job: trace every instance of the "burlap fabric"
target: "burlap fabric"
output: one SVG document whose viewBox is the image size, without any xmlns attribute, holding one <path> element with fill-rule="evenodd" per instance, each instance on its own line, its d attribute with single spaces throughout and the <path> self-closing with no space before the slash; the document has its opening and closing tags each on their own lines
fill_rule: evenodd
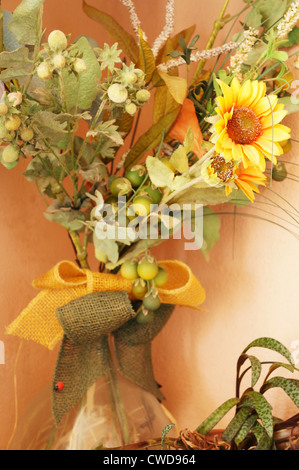
<svg viewBox="0 0 299 470">
<path fill-rule="evenodd" d="M 53 381 L 53 413 L 55 421 L 59 423 L 64 415 L 83 397 L 87 390 L 99 377 L 108 372 L 111 363 L 108 359 L 109 350 L 108 335 L 113 335 L 118 368 L 123 375 L 154 395 L 161 400 L 163 396 L 154 377 L 151 354 L 151 342 L 163 327 L 174 309 L 173 305 L 162 304 L 159 310 L 155 312 L 154 320 L 150 323 L 145 325 L 138 324 L 135 318 L 136 314 L 126 292 L 99 292 L 88 294 L 72 301 L 57 309 L 57 318 L 63 329 L 64 334 L 57 361 Z M 64 386 L 61 391 L 54 390 L 56 382 L 62 382 Z"/>
<path fill-rule="evenodd" d="M 57 318 L 56 309 L 75 299 L 93 292 L 116 292 L 125 291 L 131 299 L 132 282 L 125 279 L 121 276 L 108 273 L 100 273 L 80 268 L 70 261 L 62 261 L 56 265 L 49 271 L 41 276 L 33 282 L 33 286 L 41 291 L 7 328 L 6 332 L 28 340 L 32 340 L 52 350 L 58 342 L 63 338 L 64 332 Z M 205 290 L 186 264 L 176 260 L 166 260 L 158 263 L 167 271 L 168 277 L 166 285 L 158 289 L 162 303 L 189 307 L 199 310 L 205 298 Z"/>
</svg>

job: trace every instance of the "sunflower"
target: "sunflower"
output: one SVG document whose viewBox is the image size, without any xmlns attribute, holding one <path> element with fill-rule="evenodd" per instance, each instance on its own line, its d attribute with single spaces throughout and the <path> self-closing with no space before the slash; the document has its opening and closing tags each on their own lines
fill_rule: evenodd
<svg viewBox="0 0 299 470">
<path fill-rule="evenodd" d="M 201 175 L 209 186 L 218 187 L 225 186 L 226 195 L 229 195 L 232 189 L 229 185 L 235 178 L 234 173 L 234 161 L 226 161 L 224 157 L 220 155 L 215 155 L 208 159 L 202 164 L 201 171 Z"/>
<path fill-rule="evenodd" d="M 254 201 L 255 197 L 254 193 L 259 193 L 258 185 L 266 186 L 267 177 L 260 171 L 258 167 L 249 164 L 246 169 L 242 164 L 237 166 L 235 172 L 236 178 L 234 182 L 239 189 L 245 194 L 248 199 L 252 202 Z"/>
<path fill-rule="evenodd" d="M 290 129 L 280 123 L 287 113 L 283 104 L 278 104 L 278 97 L 274 94 L 266 95 L 266 84 L 263 82 L 247 80 L 241 85 L 237 78 L 233 78 L 230 86 L 218 79 L 223 95 L 217 97 L 217 115 L 214 123 L 214 130 L 211 140 L 215 145 L 215 149 L 218 154 L 223 154 L 226 161 L 242 162 L 245 169 L 252 164 L 258 167 L 261 171 L 265 171 L 265 157 L 276 164 L 276 156 L 282 155 L 283 151 L 279 142 L 290 138 Z"/>
</svg>

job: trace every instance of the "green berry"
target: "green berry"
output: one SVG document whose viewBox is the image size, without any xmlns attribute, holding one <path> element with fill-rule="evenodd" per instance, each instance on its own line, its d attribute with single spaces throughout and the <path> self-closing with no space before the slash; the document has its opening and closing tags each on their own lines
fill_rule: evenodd
<svg viewBox="0 0 299 470">
<path fill-rule="evenodd" d="M 284 163 L 282 162 L 278 162 L 273 168 L 272 174 L 272 178 L 276 181 L 283 181 L 287 176 L 287 171 Z"/>
<path fill-rule="evenodd" d="M 149 197 L 140 195 L 135 197 L 132 202 L 131 208 L 135 215 L 139 216 L 144 217 L 150 214 L 151 208 L 153 202 Z"/>
<path fill-rule="evenodd" d="M 137 110 L 137 106 L 133 103 L 127 103 L 125 107 L 125 111 L 132 116 L 134 116 Z"/>
<path fill-rule="evenodd" d="M 130 182 L 127 178 L 123 177 L 118 177 L 113 180 L 110 187 L 111 194 L 116 197 L 119 196 L 130 194 L 132 190 L 132 187 Z"/>
<path fill-rule="evenodd" d="M 150 98 L 151 95 L 149 91 L 145 89 L 144 89 L 137 91 L 136 95 L 136 99 L 141 102 L 147 102 Z"/>
<path fill-rule="evenodd" d="M 51 50 L 56 51 L 62 51 L 66 49 L 68 43 L 66 35 L 61 31 L 59 30 L 53 30 L 49 35 L 48 40 L 48 44 Z"/>
<path fill-rule="evenodd" d="M 145 309 L 153 311 L 157 310 L 160 307 L 161 303 L 158 293 L 159 292 L 155 289 L 152 289 L 146 293 L 143 299 L 143 305 Z"/>
<path fill-rule="evenodd" d="M 137 279 L 133 281 L 132 288 L 132 292 L 133 296 L 137 299 L 143 299 L 147 291 L 147 286 L 146 282 L 142 279 L 141 278 L 137 278 Z"/>
<path fill-rule="evenodd" d="M 137 269 L 138 274 L 141 279 L 147 280 L 151 280 L 155 278 L 157 276 L 158 272 L 158 266 L 154 258 L 150 257 L 151 256 L 146 256 L 139 261 Z"/>
<path fill-rule="evenodd" d="M 123 277 L 128 280 L 134 280 L 138 278 L 137 267 L 137 262 L 132 260 L 128 260 L 123 263 L 120 270 L 122 277 Z"/>
<path fill-rule="evenodd" d="M 156 287 L 162 287 L 167 281 L 168 276 L 167 275 L 166 271 L 161 267 L 158 268 L 158 273 L 153 280 Z"/>
<path fill-rule="evenodd" d="M 139 313 L 137 314 L 136 319 L 137 323 L 142 324 L 147 324 L 153 321 L 154 317 L 154 312 L 146 309 L 141 309 Z"/>
<path fill-rule="evenodd" d="M 10 144 L 11 145 L 6 146 L 2 154 L 2 158 L 5 163 L 11 163 L 17 161 L 19 158 L 19 149 L 14 146 Z"/>
<path fill-rule="evenodd" d="M 142 165 L 134 165 L 126 174 L 126 178 L 130 181 L 133 188 L 138 188 L 143 181 L 146 173 L 146 168 Z"/>
<path fill-rule="evenodd" d="M 162 198 L 162 193 L 159 188 L 154 187 L 152 184 L 149 184 L 148 186 L 144 188 L 144 192 L 152 199 L 153 203 L 154 204 L 158 204 L 161 202 Z"/>
<path fill-rule="evenodd" d="M 23 128 L 20 134 L 20 136 L 22 141 L 27 142 L 28 142 L 33 139 L 34 135 L 34 133 L 32 129 L 28 128 Z"/>
</svg>

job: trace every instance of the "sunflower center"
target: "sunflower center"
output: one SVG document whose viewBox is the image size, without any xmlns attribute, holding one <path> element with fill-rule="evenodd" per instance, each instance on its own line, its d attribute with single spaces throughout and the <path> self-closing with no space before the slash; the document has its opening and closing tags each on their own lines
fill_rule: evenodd
<svg viewBox="0 0 299 470">
<path fill-rule="evenodd" d="M 213 171 L 222 182 L 225 182 L 231 179 L 233 175 L 233 166 L 231 162 L 226 162 L 224 158 L 219 156 L 215 156 L 212 160 L 210 167 L 211 167 Z"/>
<path fill-rule="evenodd" d="M 235 143 L 245 145 L 250 144 L 261 135 L 262 126 L 258 117 L 252 110 L 246 107 L 239 107 L 234 110 L 232 117 L 227 124 L 227 131 L 229 136 Z"/>
</svg>

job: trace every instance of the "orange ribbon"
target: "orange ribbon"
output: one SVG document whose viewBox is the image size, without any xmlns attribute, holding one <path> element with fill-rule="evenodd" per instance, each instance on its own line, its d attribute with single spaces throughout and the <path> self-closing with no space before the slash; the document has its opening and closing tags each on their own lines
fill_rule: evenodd
<svg viewBox="0 0 299 470">
<path fill-rule="evenodd" d="M 34 281 L 33 286 L 41 291 L 9 326 L 6 330 L 8 334 L 15 335 L 22 338 L 32 340 L 45 346 L 49 349 L 53 349 L 62 338 L 64 333 L 56 315 L 56 309 L 66 304 L 72 300 L 93 292 L 104 291 L 126 291 L 130 297 L 132 290 L 132 281 L 125 280 L 122 276 L 109 273 L 99 273 L 80 268 L 70 261 L 62 261 L 56 265 L 49 271 Z M 158 288 L 160 298 L 163 303 L 185 306 L 197 309 L 205 298 L 205 291 L 188 266 L 176 260 L 158 262 L 167 271 L 168 277 L 167 283 L 162 288 Z"/>
</svg>

